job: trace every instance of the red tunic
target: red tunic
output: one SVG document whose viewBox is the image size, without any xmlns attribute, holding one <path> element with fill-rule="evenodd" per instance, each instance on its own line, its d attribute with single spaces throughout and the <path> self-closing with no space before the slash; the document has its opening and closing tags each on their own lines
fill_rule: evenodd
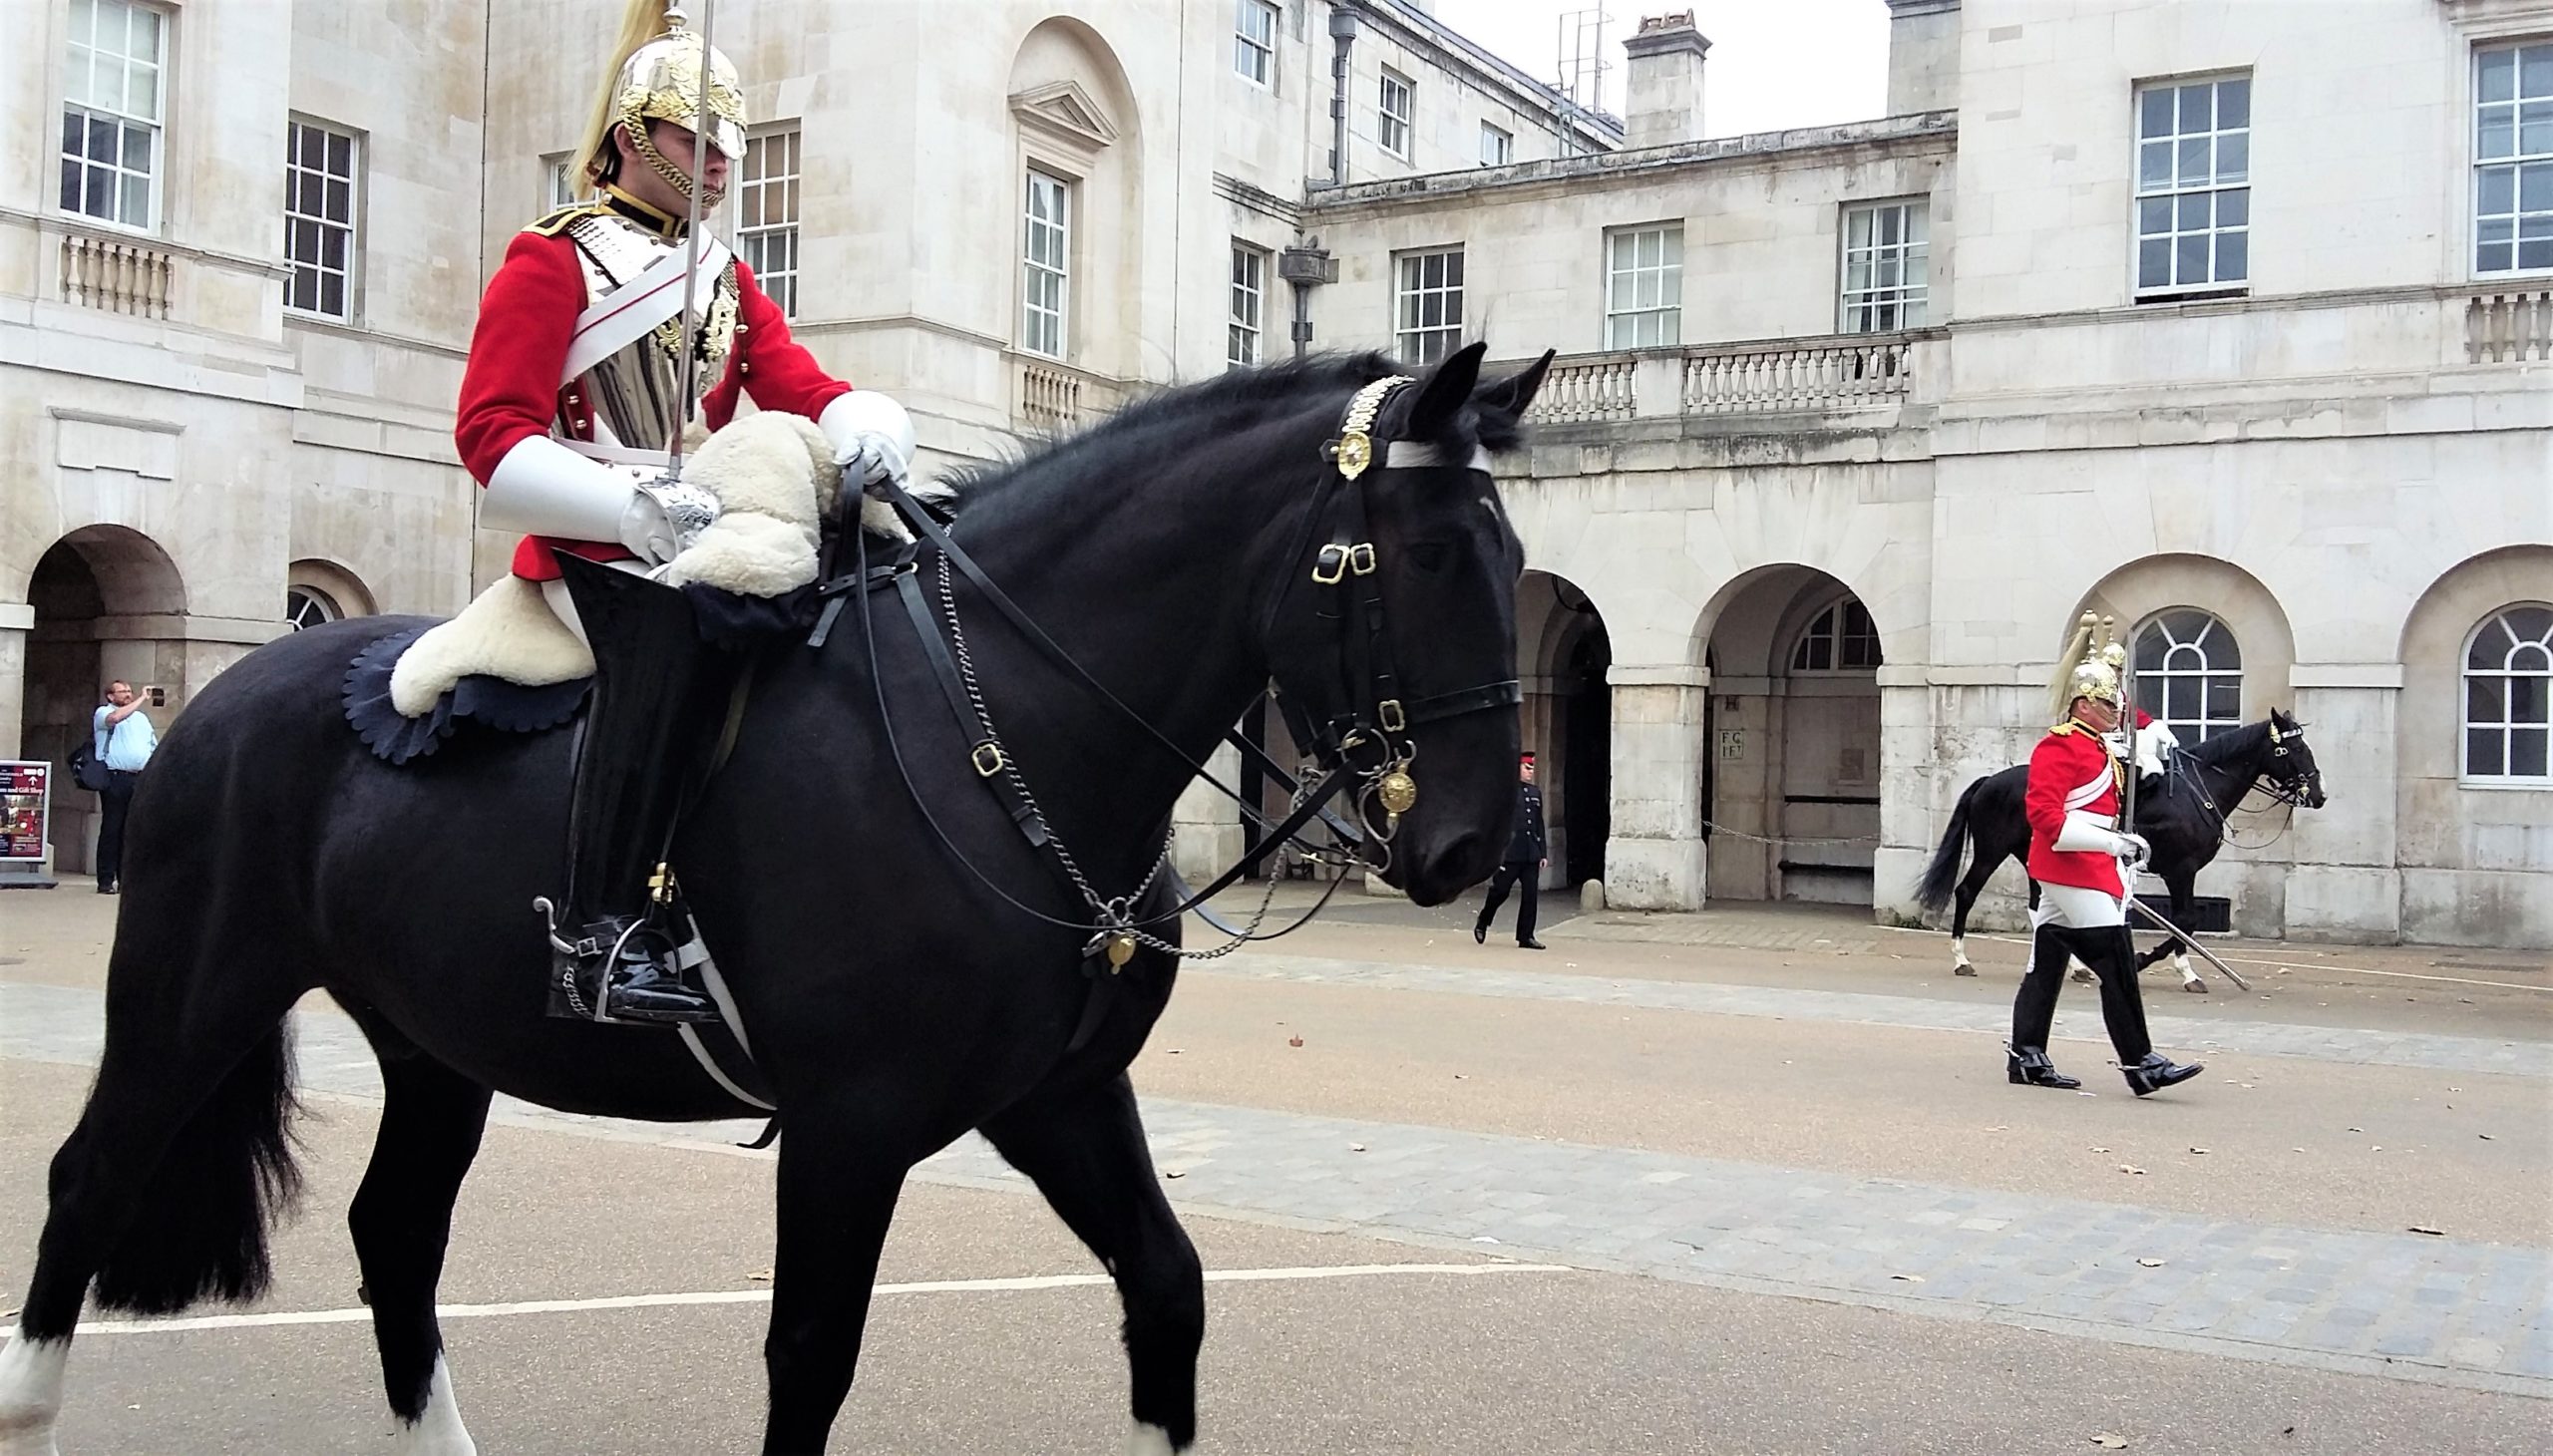
<svg viewBox="0 0 2553 1456">
<path fill-rule="evenodd" d="M 589 441 L 593 436 L 591 409 L 560 378 L 576 320 L 587 305 L 586 286 L 571 238 L 527 231 L 517 234 L 484 295 L 457 406 L 455 439 L 463 464 L 483 487 L 509 451 L 527 437 L 548 434 Z M 738 323 L 728 368 L 703 399 L 704 424 L 714 432 L 733 418 L 740 387 L 758 407 L 814 418 L 852 386 L 829 375 L 806 348 L 793 340 L 786 318 L 740 258 L 737 262 Z M 584 543 L 527 536 L 514 554 L 514 574 L 539 581 L 560 575 L 551 551 L 562 548 L 595 560 L 624 559 L 631 554 L 617 543 Z"/>
<path fill-rule="evenodd" d="M 2101 738 L 2080 724 L 2069 720 L 2052 728 L 2031 754 L 2023 808 L 2030 833 L 2025 870 L 2036 882 L 2088 889 L 2123 898 L 2126 892 L 2117 858 L 2099 851 L 2058 851 L 2053 846 L 2070 810 L 2109 818 L 2113 826 L 2122 806 L 2119 764 Z"/>
</svg>

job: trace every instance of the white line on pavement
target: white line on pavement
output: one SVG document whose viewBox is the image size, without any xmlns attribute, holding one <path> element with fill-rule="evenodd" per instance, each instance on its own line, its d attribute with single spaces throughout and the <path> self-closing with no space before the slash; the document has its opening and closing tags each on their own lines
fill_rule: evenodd
<svg viewBox="0 0 2553 1456">
<path fill-rule="evenodd" d="M 438 1317 L 448 1319 L 644 1308 L 769 1302 L 771 1289 L 697 1291 L 440 1306 Z M 1428 1274 L 1458 1275 L 1574 1272 L 1568 1265 L 1485 1263 L 1361 1265 L 1207 1271 L 1206 1282 L 1263 1282 Z M 146 1334 L 196 1330 L 369 1322 L 373 1313 L 366 1307 L 231 1314 L 158 1319 L 90 1321 L 79 1325 L 77 1335 Z M 878 1284 L 874 1294 L 1027 1291 L 1111 1284 L 1108 1274 L 1083 1274 Z"/>
</svg>

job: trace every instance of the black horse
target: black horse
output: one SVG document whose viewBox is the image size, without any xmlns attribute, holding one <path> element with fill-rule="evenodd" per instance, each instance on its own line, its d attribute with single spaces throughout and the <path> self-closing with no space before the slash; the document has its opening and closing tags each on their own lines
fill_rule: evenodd
<svg viewBox="0 0 2553 1456">
<path fill-rule="evenodd" d="M 2173 752 L 2164 773 L 2140 779 L 2133 828 L 2153 849 L 2148 869 L 2163 880 L 2170 895 L 2172 922 L 2187 928 L 2197 873 L 2213 861 L 2225 842 L 2226 816 L 2258 788 L 2287 805 L 2318 809 L 2326 803 L 2320 772 L 2297 719 L 2275 708 L 2268 719 L 2225 732 Z M 1965 791 L 1917 889 L 1921 907 L 1937 912 L 1956 898 L 1952 929 L 1955 974 L 1975 974 L 1964 945 L 1970 910 L 1986 884 L 2006 860 L 2024 860 L 2030 836 L 2024 814 L 2027 767 L 2021 764 L 1978 779 Z M 2178 936 L 2168 936 L 2138 958 L 2139 970 L 2171 955 L 2187 990 L 2206 992 Z M 1963 847 L 1971 849 L 1966 876 L 1960 874 Z M 2029 884 L 2030 905 L 2035 910 L 2039 886 Z"/>
<path fill-rule="evenodd" d="M 134 807 L 127 882 L 106 989 L 106 1049 L 85 1111 L 51 1166 L 50 1206 L 17 1337 L 0 1355 L 0 1441 L 48 1450 L 69 1341 L 91 1282 L 102 1306 L 152 1314 L 264 1289 L 269 1220 L 294 1191 L 287 1011 L 313 987 L 327 990 L 373 1042 L 386 1086 L 377 1144 L 348 1216 L 392 1406 L 416 1451 L 468 1453 L 434 1306 L 454 1206 L 496 1091 L 578 1113 L 673 1121 L 749 1116 L 668 1034 L 544 1015 L 548 953 L 532 899 L 554 891 L 565 827 L 569 735 L 457 739 L 398 770 L 369 755 L 340 716 L 339 683 L 359 649 L 418 620 L 371 618 L 304 631 L 254 651 L 207 687 L 168 738 Z M 1192 1444 L 1204 1301 L 1200 1263 L 1154 1175 L 1127 1070 L 1171 992 L 1176 958 L 1146 947 L 1112 977 L 1086 951 L 1093 912 L 983 788 L 914 627 L 885 593 L 873 662 L 848 618 L 820 651 L 794 643 L 766 661 L 732 754 L 684 824 L 672 857 L 782 1113 L 765 1452 L 820 1452 L 852 1382 L 880 1250 L 909 1168 L 974 1128 L 1028 1177 L 1113 1275 L 1124 1306 L 1135 1450 L 1170 1452 Z M 1382 356 L 1336 357 L 1232 374 L 1160 395 L 969 487 L 954 531 L 981 568 L 1178 755 L 1003 622 L 962 576 L 954 589 L 987 705 L 1058 839 L 1101 896 L 1145 883 L 1192 770 L 1271 678 L 1316 721 L 1345 722 L 1366 673 L 1395 667 L 1416 800 L 1398 820 L 1382 876 L 1420 904 L 1440 904 L 1489 875 L 1508 836 L 1516 756 L 1514 594 L 1523 556 L 1480 452 L 1513 450 L 1548 361 L 1484 386 L 1474 344 L 1391 396 L 1373 427 L 1374 470 L 1354 480 L 1331 461 L 1351 395 L 1397 370 Z M 912 793 L 892 767 L 878 709 L 881 677 Z M 1109 993 L 1095 1030 L 1073 1050 L 1094 983 Z M 1175 906 L 1165 880 L 1135 904 L 1143 915 Z M 1487 704 L 1421 722 L 1427 699 Z M 987 882 L 1060 922 L 1043 922 L 1005 903 Z"/>
</svg>

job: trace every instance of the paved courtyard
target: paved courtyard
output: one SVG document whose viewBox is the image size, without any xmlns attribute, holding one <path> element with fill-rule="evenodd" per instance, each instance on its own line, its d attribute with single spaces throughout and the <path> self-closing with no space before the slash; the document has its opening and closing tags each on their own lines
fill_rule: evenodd
<svg viewBox="0 0 2553 1456">
<path fill-rule="evenodd" d="M 1972 936 L 1981 977 L 1952 978 L 1944 938 L 1806 910 L 1556 917 L 1543 954 L 1470 942 L 1467 908 L 1432 910 L 1345 895 L 1319 926 L 1191 971 L 1136 1071 L 1159 1164 L 1215 1272 L 1206 1378 L 1206 1451 L 2536 1451 L 2553 1434 L 2553 978 L 2539 956 L 2224 943 L 2256 989 L 2184 996 L 2164 974 L 2147 981 L 2158 1043 L 2209 1064 L 2200 1081 L 2140 1103 L 2108 1068 L 2091 993 L 2069 987 L 2054 1053 L 2086 1085 L 2072 1095 L 2006 1086 L 1999 1048 L 2020 946 Z M 463 1406 L 487 1451 L 727 1451 L 752 1444 L 769 1249 L 770 1155 L 735 1148 L 751 1125 L 652 1129 L 506 1104 L 464 1206 L 446 1294 Z M 1109 1289 L 1024 1184 L 972 1137 L 915 1171 L 839 1448 L 949 1452 L 1114 1449 L 1123 1394 Z M 277 1293 L 258 1309 L 101 1325 L 77 1347 L 64 1452 L 378 1450 L 384 1430 L 341 1207 L 360 1171 L 378 1079 L 353 1026 L 316 998 L 298 1016 L 316 1209 L 283 1237 Z M 49 1158 L 95 1060 L 109 901 L 69 891 L 0 899 L 0 1300 L 21 1290 Z M 641 1354 L 661 1395 L 634 1404 L 616 1367 Z"/>
</svg>

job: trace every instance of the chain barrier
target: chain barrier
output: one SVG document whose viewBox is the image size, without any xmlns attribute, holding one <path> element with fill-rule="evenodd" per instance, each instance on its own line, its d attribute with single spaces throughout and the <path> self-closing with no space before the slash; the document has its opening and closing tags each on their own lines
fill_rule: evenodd
<svg viewBox="0 0 2553 1456">
<path fill-rule="evenodd" d="M 1882 841 L 1879 835 L 1816 838 L 1808 837 L 1769 837 L 1736 830 L 1705 820 L 1702 825 L 1713 836 L 1721 835 L 1754 843 L 1779 846 L 1799 846 L 1878 845 Z"/>
</svg>

